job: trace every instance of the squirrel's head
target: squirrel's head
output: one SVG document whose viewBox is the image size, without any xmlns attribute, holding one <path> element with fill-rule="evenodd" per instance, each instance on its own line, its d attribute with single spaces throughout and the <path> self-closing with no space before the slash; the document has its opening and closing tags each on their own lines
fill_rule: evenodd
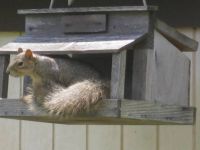
<svg viewBox="0 0 200 150">
<path fill-rule="evenodd" d="M 36 55 L 29 49 L 28 49 L 25 51 L 24 52 L 22 48 L 19 48 L 18 51 L 18 55 L 16 55 L 14 59 L 11 61 L 10 62 L 7 68 L 6 72 L 13 76 L 17 77 L 20 76 L 29 75 L 33 74 L 34 69 L 36 62 Z"/>
</svg>

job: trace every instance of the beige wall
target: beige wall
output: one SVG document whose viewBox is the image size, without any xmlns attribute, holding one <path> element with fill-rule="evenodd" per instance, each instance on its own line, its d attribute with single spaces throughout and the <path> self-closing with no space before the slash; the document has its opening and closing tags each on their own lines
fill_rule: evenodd
<svg viewBox="0 0 200 150">
<path fill-rule="evenodd" d="M 197 119 L 196 125 L 192 126 L 152 126 L 122 126 L 118 125 L 114 126 L 108 125 L 60 125 L 54 124 L 23 121 L 0 119 L 0 150 L 71 150 L 200 150 L 200 112 L 197 111 Z M 185 53 L 192 61 L 192 65 L 191 69 L 192 73 L 191 78 L 191 105 L 197 107 L 197 110 L 200 109 L 200 102 L 198 98 L 200 99 L 200 81 L 200 50 L 196 53 Z M 22 89 L 22 80 L 20 79 L 10 78 L 9 83 L 9 93 L 8 91 L 9 98 L 13 98 L 20 97 Z M 183 33 L 199 41 L 200 41 L 200 28 L 198 29 L 186 28 L 188 29 L 178 29 Z M 19 33 L 0 33 L 0 45 L 2 45 L 21 34 Z M 14 81 L 15 86 L 11 85 Z"/>
</svg>

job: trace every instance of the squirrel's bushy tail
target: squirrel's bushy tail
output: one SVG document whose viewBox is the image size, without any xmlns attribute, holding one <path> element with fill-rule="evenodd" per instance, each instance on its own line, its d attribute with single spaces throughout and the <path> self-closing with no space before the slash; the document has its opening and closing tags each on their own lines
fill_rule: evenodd
<svg viewBox="0 0 200 150">
<path fill-rule="evenodd" d="M 83 80 L 85 81 L 78 82 L 66 88 L 63 88 L 55 89 L 53 93 L 50 94 L 45 98 L 46 100 L 44 104 L 45 109 L 51 114 L 54 115 L 58 116 L 75 115 L 79 113 L 85 112 L 89 112 L 94 111 L 96 107 L 102 99 L 105 99 L 108 95 L 108 88 L 106 83 L 100 81 L 88 80 Z"/>
</svg>

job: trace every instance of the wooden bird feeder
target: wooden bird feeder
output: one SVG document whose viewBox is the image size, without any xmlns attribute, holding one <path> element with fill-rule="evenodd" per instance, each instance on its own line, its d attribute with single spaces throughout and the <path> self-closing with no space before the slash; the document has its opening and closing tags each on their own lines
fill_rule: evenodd
<svg viewBox="0 0 200 150">
<path fill-rule="evenodd" d="M 150 6 L 122 6 L 118 7 L 88 7 L 56 9 L 43 9 L 19 10 L 18 13 L 25 15 L 25 34 L 14 41 L 0 47 L 0 68 L 0 96 L 4 98 L 0 102 L 0 117 L 48 122 L 80 124 L 84 123 L 99 124 L 193 124 L 195 116 L 195 108 L 189 106 L 190 66 L 190 60 L 182 52 L 186 51 L 193 52 L 197 50 L 198 43 L 182 34 L 178 32 L 173 28 L 155 18 L 155 13 L 158 7 Z M 6 99 L 7 93 L 8 76 L 5 72 L 9 59 L 9 54 L 14 54 L 19 47 L 26 49 L 28 48 L 40 54 L 53 55 L 64 55 L 69 54 L 73 57 L 94 65 L 106 78 L 110 79 L 111 89 L 110 98 L 103 101 L 103 104 L 97 113 L 59 119 L 59 118 L 35 114 L 29 112 L 26 106 L 18 99 L 12 100 Z M 25 86 L 28 83 L 24 82 Z"/>
</svg>

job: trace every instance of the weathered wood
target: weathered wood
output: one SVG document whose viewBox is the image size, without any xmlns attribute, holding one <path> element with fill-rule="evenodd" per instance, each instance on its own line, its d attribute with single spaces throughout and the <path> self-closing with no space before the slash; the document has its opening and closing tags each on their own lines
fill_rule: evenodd
<svg viewBox="0 0 200 150">
<path fill-rule="evenodd" d="M 126 62 L 126 53 L 128 52 L 124 51 L 119 53 L 113 54 L 112 59 L 112 63 L 111 80 L 111 90 L 110 97 L 113 99 L 120 99 L 124 98 L 124 94 L 125 78 Z"/>
<path fill-rule="evenodd" d="M 145 120 L 154 120 L 167 122 L 171 122 L 183 124 L 189 124 L 194 123 L 195 113 L 194 108 L 190 107 L 182 107 L 174 105 L 164 105 L 157 103 L 148 102 L 144 101 L 139 101 L 122 100 L 121 103 L 121 118 L 129 118 Z"/>
<path fill-rule="evenodd" d="M 159 33 L 156 30 L 155 35 L 155 63 L 151 65 L 155 65 L 155 69 L 153 77 L 153 83 L 151 87 L 152 91 L 152 100 L 155 101 L 165 104 L 178 105 L 185 106 L 189 106 L 189 98 L 190 76 L 190 60 L 173 45 Z"/>
<path fill-rule="evenodd" d="M 93 14 L 89 15 L 70 15 L 63 17 L 62 23 L 63 22 L 65 26 L 64 33 L 92 33 L 105 32 L 106 30 L 106 15 L 100 14 Z"/>
<path fill-rule="evenodd" d="M 31 34 L 37 34 L 38 36 L 43 35 L 52 35 L 53 37 L 58 36 L 56 35 L 62 36 L 66 34 L 79 33 L 101 33 L 106 31 L 106 15 L 104 14 L 95 14 L 75 15 L 66 15 L 63 14 L 59 15 L 36 15 L 26 16 L 26 26 L 25 24 L 26 33 Z"/>
<path fill-rule="evenodd" d="M 71 6 L 73 4 L 74 0 L 68 0 L 68 6 Z"/>
<path fill-rule="evenodd" d="M 179 48 L 180 51 L 189 51 L 194 52 L 192 51 L 197 51 L 198 46 L 198 42 L 177 31 L 173 28 L 163 22 L 159 20 L 157 20 L 155 24 L 156 29 L 172 43 Z"/>
<path fill-rule="evenodd" d="M 0 97 L 6 98 L 7 97 L 8 85 L 8 74 L 6 73 L 6 69 L 8 65 L 9 61 L 9 55 L 1 55 L 0 58 Z"/>
<path fill-rule="evenodd" d="M 8 118 L 28 120 L 33 120 L 43 122 L 61 123 L 76 124 L 83 124 L 87 123 L 92 124 L 193 124 L 195 116 L 195 108 L 191 107 L 183 107 L 172 105 L 164 105 L 152 102 L 141 101 L 133 100 L 104 100 L 102 106 L 96 114 L 85 114 L 74 117 L 59 118 L 57 117 L 51 117 L 45 114 L 35 114 L 29 111 L 24 103 L 18 100 L 14 100 L 2 99 L 0 102 L 0 118 Z M 121 103 L 121 107 L 119 110 L 118 105 L 119 107 L 118 101 L 122 102 Z M 118 116 L 118 112 L 120 112 L 120 116 Z"/>
<path fill-rule="evenodd" d="M 119 12 L 112 12 L 108 14 L 108 21 L 107 19 L 108 25 L 108 32 L 111 34 L 129 34 L 131 35 L 139 33 L 148 33 L 148 31 L 150 20 L 149 15 L 151 14 L 148 12 L 123 12 L 125 13 Z"/>
<path fill-rule="evenodd" d="M 30 9 L 18 10 L 18 14 L 44 14 L 51 13 L 49 14 L 58 13 L 81 13 L 98 12 L 113 12 L 134 11 L 146 11 L 150 10 L 153 11 L 157 10 L 158 7 L 154 6 L 122 6 L 118 6 L 114 7 L 79 7 L 63 8 L 45 9 Z"/>
<path fill-rule="evenodd" d="M 24 49 L 31 49 L 41 54 L 58 54 L 77 53 L 75 54 L 82 53 L 116 53 L 121 51 L 124 49 L 128 49 L 133 46 L 137 43 L 144 39 L 147 35 L 146 33 L 137 33 L 139 34 L 131 35 L 119 35 L 121 36 L 113 35 L 79 35 L 81 36 L 75 35 L 63 38 L 55 37 L 33 37 L 29 35 L 27 35 L 17 38 L 16 41 L 7 44 L 0 48 L 0 54 L 5 54 L 16 53 L 18 48 L 20 47 Z"/>
<path fill-rule="evenodd" d="M 132 93 L 131 99 L 146 100 L 154 100 L 152 99 L 152 95 L 153 93 L 151 92 L 152 88 L 152 77 L 154 74 L 154 67 L 155 59 L 154 61 L 155 54 L 154 50 L 152 48 L 151 40 L 153 40 L 149 38 L 140 43 L 135 47 L 134 48 L 133 54 L 132 77 L 132 90 L 131 95 Z"/>
<path fill-rule="evenodd" d="M 53 37 L 60 36 L 62 37 L 67 34 L 70 34 L 68 38 L 70 38 L 71 34 L 84 33 L 96 33 L 123 34 L 131 34 L 131 35 L 139 33 L 144 33 L 148 32 L 149 24 L 150 20 L 149 15 L 151 14 L 147 11 L 144 11 L 140 12 L 125 12 L 123 13 L 119 12 L 115 12 L 96 14 L 98 13 L 92 14 L 82 14 L 84 13 L 78 14 L 49 14 L 27 15 L 26 18 L 25 31 L 29 34 L 34 35 L 37 37 L 42 37 L 40 36 L 47 37 Z"/>
</svg>

